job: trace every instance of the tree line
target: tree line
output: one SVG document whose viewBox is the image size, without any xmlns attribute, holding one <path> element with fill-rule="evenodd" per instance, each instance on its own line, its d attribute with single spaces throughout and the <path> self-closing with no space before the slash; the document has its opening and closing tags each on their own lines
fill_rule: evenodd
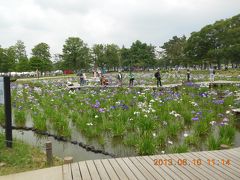
<svg viewBox="0 0 240 180">
<path fill-rule="evenodd" d="M 217 21 L 213 24 L 205 26 L 199 32 L 192 32 L 189 38 L 183 35 L 182 37 L 173 36 L 169 41 L 165 42 L 162 46 L 158 47 L 136 40 L 128 49 L 124 46 L 120 47 L 115 44 L 96 44 L 90 47 L 79 37 L 69 37 L 63 46 L 62 53 L 51 56 L 50 51 L 50 46 L 46 43 L 42 42 L 33 47 L 30 59 L 26 53 L 26 48 L 23 41 L 18 40 L 15 45 L 5 48 L 0 47 L 0 72 L 27 71 L 34 71 L 38 70 L 42 72 L 59 69 L 63 70 L 67 69 L 74 70 L 97 68 L 105 68 L 113 70 L 117 70 L 119 67 L 127 69 L 136 67 L 144 69 L 148 68 L 161 67 L 169 68 L 170 67 L 181 66 L 185 67 L 194 66 L 198 66 L 205 68 L 213 64 L 220 68 L 222 63 L 226 65 L 230 64 L 234 67 L 238 67 L 240 63 L 240 14 L 228 19 Z"/>
</svg>

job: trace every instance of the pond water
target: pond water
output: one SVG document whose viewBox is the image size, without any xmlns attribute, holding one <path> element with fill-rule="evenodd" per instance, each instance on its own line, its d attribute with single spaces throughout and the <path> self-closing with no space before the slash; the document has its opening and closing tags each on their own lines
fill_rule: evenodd
<svg viewBox="0 0 240 180">
<path fill-rule="evenodd" d="M 69 142 L 58 141 L 52 137 L 38 135 L 32 131 L 18 130 L 13 130 L 13 138 L 15 138 L 23 142 L 39 148 L 43 151 L 45 151 L 45 144 L 48 140 L 52 142 L 53 151 L 53 155 L 62 158 L 69 156 L 73 157 L 74 162 L 86 160 L 103 159 L 107 158 L 111 158 L 111 156 L 106 155 L 99 153 L 95 153 L 87 150 L 83 148 L 78 145 L 75 145 Z M 120 156 L 132 156 L 137 155 L 134 151 L 134 150 L 121 144 L 121 139 L 117 138 L 115 138 L 111 141 L 107 141 L 104 147 L 100 145 L 95 141 L 94 140 L 90 141 L 83 137 L 80 133 L 75 130 L 73 130 L 72 138 L 77 141 L 80 142 L 93 145 L 97 149 L 102 149 L 106 151 L 107 152 L 115 154 L 119 157 Z M 239 119 L 236 125 L 237 129 L 235 136 L 234 145 L 234 147 L 240 147 L 240 122 Z M 4 134 L 4 129 L 0 128 L 0 132 Z M 183 137 L 180 137 L 180 141 L 183 141 Z"/>
<path fill-rule="evenodd" d="M 113 154 L 117 156 L 118 157 L 133 156 L 137 155 L 133 148 L 125 146 L 122 142 L 122 139 L 120 138 L 105 137 L 104 141 L 104 145 L 100 145 L 97 140 L 93 138 L 91 139 L 87 138 L 78 131 L 71 121 L 70 121 L 69 125 L 71 130 L 71 140 L 74 141 L 80 142 L 84 144 L 91 145 L 95 147 L 95 149 L 102 150 L 111 154 Z M 87 152 L 85 149 L 77 145 L 72 144 L 69 142 L 62 142 L 57 140 L 52 137 L 48 137 L 47 135 L 45 139 L 44 136 L 37 135 L 37 134 L 31 131 L 23 131 L 24 133 L 22 136 L 22 130 L 14 130 L 17 139 L 22 139 L 23 137 L 23 141 L 29 143 L 29 144 L 33 144 L 37 141 L 42 144 L 44 144 L 48 139 L 52 141 L 53 140 L 57 142 L 59 142 L 54 144 L 62 144 L 61 147 L 57 145 L 57 149 L 60 149 L 56 151 L 57 156 L 62 157 L 66 156 L 65 153 L 69 153 L 68 152 L 78 160 L 85 160 L 89 159 L 89 155 L 88 157 L 87 155 L 85 159 L 82 159 L 82 157 L 78 157 L 79 153 L 78 154 L 78 149 L 80 148 Z M 27 114 L 26 119 L 26 127 L 33 127 L 34 125 L 31 117 L 30 114 Z M 50 129 L 49 133 L 51 134 L 55 134 L 57 133 Z M 93 156 L 93 159 L 98 159 L 98 156 Z M 14 120 L 14 116 L 13 119 L 13 126 L 15 126 Z M 90 154 L 97 154 L 92 152 L 91 152 Z M 46 123 L 50 126 L 49 122 Z"/>
<path fill-rule="evenodd" d="M 47 141 L 51 141 L 52 145 L 53 155 L 62 158 L 69 156 L 73 157 L 74 162 L 86 160 L 103 159 L 107 158 L 111 158 L 112 157 L 102 154 L 98 153 L 94 153 L 90 151 L 88 151 L 81 147 L 77 145 L 72 144 L 69 142 L 64 142 L 56 140 L 53 137 L 43 136 L 40 137 L 33 132 L 31 131 L 17 130 L 13 130 L 13 138 L 15 138 L 23 142 L 39 148 L 43 151 L 45 151 L 45 144 Z M 1 127 L 0 132 L 4 133 L 4 131 Z"/>
<path fill-rule="evenodd" d="M 32 146 L 40 148 L 43 151 L 45 151 L 45 144 L 48 140 L 52 142 L 53 151 L 53 155 L 62 158 L 69 156 L 73 157 L 74 162 L 86 160 L 103 159 L 107 158 L 111 158 L 111 156 L 100 153 L 96 153 L 89 151 L 82 147 L 77 144 L 73 144 L 70 142 L 65 142 L 57 140 L 53 137 L 49 136 L 40 135 L 32 131 L 23 130 L 19 130 L 13 129 L 13 138 L 17 139 Z M 126 146 L 121 143 L 121 138 L 105 138 L 105 145 L 101 145 L 94 139 L 87 139 L 70 123 L 72 135 L 71 133 L 71 140 L 74 141 L 81 142 L 85 144 L 94 146 L 95 149 L 102 150 L 111 154 L 113 154 L 119 157 L 130 156 L 137 155 L 134 149 L 130 148 Z M 27 115 L 26 122 L 26 127 L 33 127 L 33 123 L 30 115 Z M 4 129 L 0 127 L 0 132 L 4 133 Z M 14 117 L 13 118 L 13 126 L 15 126 Z M 51 134 L 55 134 L 54 131 L 50 131 Z"/>
</svg>

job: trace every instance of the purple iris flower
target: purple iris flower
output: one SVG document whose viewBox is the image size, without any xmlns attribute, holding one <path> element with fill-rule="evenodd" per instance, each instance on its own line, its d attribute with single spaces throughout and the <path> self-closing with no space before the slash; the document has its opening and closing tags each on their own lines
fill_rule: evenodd
<svg viewBox="0 0 240 180">
<path fill-rule="evenodd" d="M 94 108 L 99 108 L 100 107 L 100 103 L 97 99 L 96 102 L 96 103 L 91 106 Z"/>
<path fill-rule="evenodd" d="M 127 105 L 123 104 L 121 106 L 123 110 L 128 110 L 129 108 Z"/>
<path fill-rule="evenodd" d="M 114 106 L 110 106 L 110 109 L 116 109 L 118 107 Z"/>
<path fill-rule="evenodd" d="M 229 119 L 225 117 L 223 120 L 223 122 L 229 122 Z"/>
<path fill-rule="evenodd" d="M 198 115 L 202 115 L 202 114 L 201 110 L 200 112 L 195 113 Z"/>
<path fill-rule="evenodd" d="M 197 117 L 193 117 L 192 120 L 194 121 L 198 121 L 200 119 Z"/>
<path fill-rule="evenodd" d="M 221 121 L 220 126 L 224 126 L 228 123 L 223 122 L 222 123 Z"/>
<path fill-rule="evenodd" d="M 188 86 L 194 86 L 193 82 L 186 82 L 185 85 Z"/>
<path fill-rule="evenodd" d="M 200 93 L 200 96 L 203 97 L 207 97 L 208 96 L 207 93 Z"/>
<path fill-rule="evenodd" d="M 99 108 L 99 112 L 102 113 L 106 112 L 105 111 L 105 109 L 103 108 Z"/>
<path fill-rule="evenodd" d="M 213 103 L 218 104 L 223 104 L 224 102 L 224 100 L 214 100 Z"/>
</svg>

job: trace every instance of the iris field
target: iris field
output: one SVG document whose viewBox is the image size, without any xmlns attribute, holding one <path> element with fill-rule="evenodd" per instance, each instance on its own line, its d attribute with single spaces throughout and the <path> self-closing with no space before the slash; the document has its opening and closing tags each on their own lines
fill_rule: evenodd
<svg viewBox="0 0 240 180">
<path fill-rule="evenodd" d="M 219 149 L 221 144 L 225 144 L 233 147 L 236 136 L 236 117 L 231 110 L 240 107 L 240 91 L 239 84 L 230 86 L 226 86 L 210 89 L 206 86 L 189 83 L 177 88 L 129 88 L 125 87 L 119 88 L 86 88 L 75 91 L 70 91 L 65 88 L 66 82 L 60 79 L 56 80 L 46 80 L 33 82 L 19 83 L 12 84 L 12 96 L 13 114 L 14 126 L 19 127 L 31 126 L 36 130 L 44 132 L 51 132 L 58 136 L 68 139 L 72 139 L 72 128 L 76 129 L 82 136 L 90 140 L 94 139 L 103 149 L 107 141 L 111 140 L 118 139 L 117 143 L 122 144 L 124 147 L 133 149 L 136 155 L 148 155 L 158 153 L 185 152 L 190 151 Z M 4 125 L 3 110 L 2 105 L 0 108 L 0 123 Z"/>
</svg>

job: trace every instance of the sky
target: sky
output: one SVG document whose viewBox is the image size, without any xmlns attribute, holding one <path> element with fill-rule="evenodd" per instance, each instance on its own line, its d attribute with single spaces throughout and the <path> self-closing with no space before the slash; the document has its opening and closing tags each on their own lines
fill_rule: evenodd
<svg viewBox="0 0 240 180">
<path fill-rule="evenodd" d="M 137 40 L 159 47 L 161 46 L 175 35 L 179 36 L 186 35 L 188 38 L 193 31 L 198 31 L 207 24 L 211 24 L 218 20 L 229 18 L 240 13 L 240 0 L 0 0 L 0 45 L 5 48 L 15 44 L 18 40 L 22 40 L 26 47 L 28 55 L 31 55 L 31 49 L 39 43 L 44 42 L 49 45 L 51 54 L 62 53 L 63 45 L 68 37 L 79 37 L 90 47 L 94 44 L 102 43 L 107 44 L 113 43 L 121 46 L 130 47 L 133 42 Z"/>
</svg>

